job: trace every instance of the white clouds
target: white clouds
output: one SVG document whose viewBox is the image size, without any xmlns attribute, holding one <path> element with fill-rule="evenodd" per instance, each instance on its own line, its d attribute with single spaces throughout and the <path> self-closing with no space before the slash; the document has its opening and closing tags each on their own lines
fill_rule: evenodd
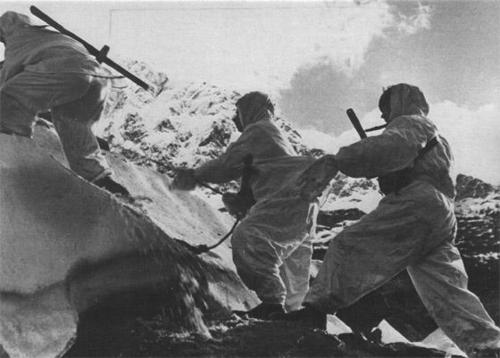
<svg viewBox="0 0 500 358">
<path fill-rule="evenodd" d="M 299 131 L 305 145 L 312 148 L 322 149 L 328 153 L 336 153 L 340 147 L 348 145 L 360 140 L 360 137 L 354 129 L 349 130 L 344 132 L 338 136 L 324 133 L 312 128 L 305 129 L 300 129 Z M 368 128 L 380 125 L 384 123 L 380 116 L 378 109 L 374 109 L 361 118 L 360 121 L 364 128 Z M 348 116 L 345 116 L 345 121 L 349 122 Z M 375 135 L 378 132 L 374 132 Z"/>
<path fill-rule="evenodd" d="M 446 101 L 441 103 L 431 105 L 430 117 L 449 141 L 455 155 L 457 172 L 474 176 L 493 184 L 500 184 L 500 109 L 498 105 L 494 104 L 486 105 L 474 110 L 462 107 L 450 101 Z"/>
<path fill-rule="evenodd" d="M 405 15 L 400 13 L 396 16 L 398 18 L 396 27 L 399 32 L 410 35 L 417 33 L 420 29 L 430 29 L 431 25 L 431 7 L 427 5 L 423 5 L 419 3 L 418 9 L 416 13 L 409 15 Z"/>
<path fill-rule="evenodd" d="M 276 89 L 286 87 L 293 75 L 299 67 L 325 62 L 347 73 L 357 70 L 363 63 L 365 54 L 372 40 L 378 36 L 382 36 L 387 29 L 400 27 L 407 33 L 413 33 L 420 28 L 428 26 L 428 8 L 422 6 L 416 15 L 395 15 L 391 6 L 384 1 L 370 1 L 356 2 L 338 1 L 334 2 L 288 3 L 245 3 L 224 8 L 211 8 L 205 4 L 203 10 L 193 6 L 168 8 L 156 10 L 114 10 L 111 25 L 111 43 L 117 51 L 152 63 L 168 73 L 170 77 L 188 80 L 204 80 L 218 85 L 245 90 L 258 88 L 272 92 Z"/>
<path fill-rule="evenodd" d="M 121 2 L 101 1 L 90 7 L 82 3 L 47 3 L 40 6 L 45 11 L 66 26 L 99 47 L 105 42 L 112 47 L 111 55 L 118 55 L 145 61 L 164 71 L 173 79 L 189 81 L 207 81 L 221 86 L 243 90 L 258 88 L 272 92 L 287 86 L 297 68 L 323 62 L 350 74 L 363 64 L 366 52 L 373 39 L 384 34 L 389 29 L 399 29 L 406 34 L 415 33 L 419 29 L 428 27 L 428 7 L 420 6 L 415 14 L 400 15 L 396 10 L 397 6 L 383 1 L 358 1 L 268 2 Z M 27 5 L 13 5 L 13 9 L 26 12 Z"/>
<path fill-rule="evenodd" d="M 495 185 L 500 185 L 500 106 L 493 104 L 486 105 L 474 110 L 463 107 L 449 101 L 430 105 L 431 111 L 429 117 L 438 127 L 439 131 L 449 142 L 455 157 L 455 174 L 459 173 L 473 176 Z M 311 129 L 300 131 L 306 145 L 324 150 L 329 153 L 336 153 L 340 147 L 357 141 L 359 138 L 354 130 L 349 130 L 336 137 Z M 378 110 L 373 110 L 361 119 L 362 124 L 366 128 L 380 123 Z"/>
</svg>

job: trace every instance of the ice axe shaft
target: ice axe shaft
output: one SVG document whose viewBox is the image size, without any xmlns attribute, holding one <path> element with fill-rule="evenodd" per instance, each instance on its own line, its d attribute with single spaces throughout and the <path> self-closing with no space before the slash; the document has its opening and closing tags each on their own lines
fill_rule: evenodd
<svg viewBox="0 0 500 358">
<path fill-rule="evenodd" d="M 92 56 L 94 56 L 99 63 L 104 63 L 129 79 L 147 91 L 151 91 L 151 86 L 136 76 L 131 73 L 121 66 L 107 57 L 110 48 L 106 45 L 100 50 L 99 50 L 77 35 L 65 28 L 49 16 L 35 6 L 30 6 L 30 10 L 32 14 L 40 19 L 61 33 L 72 38 L 82 44 Z"/>
<path fill-rule="evenodd" d="M 352 108 L 348 108 L 350 109 L 347 109 L 346 113 L 351 122 L 361 139 L 367 138 L 366 132 L 365 131 L 361 125 L 359 120 L 357 116 Z"/>
<path fill-rule="evenodd" d="M 346 112 L 346 113 L 361 139 L 367 138 L 367 134 L 365 133 L 378 130 L 385 128 L 388 124 L 385 124 L 365 129 L 362 127 L 360 122 L 357 116 L 352 108 L 349 108 Z"/>
</svg>

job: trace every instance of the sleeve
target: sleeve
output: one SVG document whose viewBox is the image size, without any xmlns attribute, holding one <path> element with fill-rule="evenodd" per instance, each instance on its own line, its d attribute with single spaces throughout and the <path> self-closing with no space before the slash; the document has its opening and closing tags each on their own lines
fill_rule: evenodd
<svg viewBox="0 0 500 358">
<path fill-rule="evenodd" d="M 418 155 L 419 150 L 425 146 L 429 137 L 429 130 L 419 123 L 418 119 L 407 116 L 403 116 L 393 120 L 382 134 L 366 138 L 351 145 L 341 148 L 336 156 L 337 165 L 340 171 L 349 176 L 354 177 L 364 177 L 371 178 L 387 174 L 394 171 L 402 169 L 408 166 Z"/>
<path fill-rule="evenodd" d="M 240 177 L 243 166 L 243 160 L 246 155 L 255 151 L 255 148 L 258 148 L 261 137 L 260 129 L 256 126 L 252 126 L 245 130 L 237 141 L 230 145 L 222 155 L 217 158 L 206 163 L 195 169 L 195 176 L 198 181 L 202 182 L 221 183 L 236 179 Z"/>
</svg>

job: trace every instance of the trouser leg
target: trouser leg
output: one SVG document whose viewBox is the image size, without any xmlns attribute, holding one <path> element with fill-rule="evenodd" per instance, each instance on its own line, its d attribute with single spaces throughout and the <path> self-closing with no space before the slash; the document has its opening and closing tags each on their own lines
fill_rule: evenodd
<svg viewBox="0 0 500 358">
<path fill-rule="evenodd" d="M 310 270 L 313 249 L 310 237 L 309 236 L 283 260 L 283 263 L 280 268 L 280 275 L 286 287 L 286 294 L 285 307 L 287 311 L 291 311 L 299 309 L 302 305 L 302 302 L 309 288 Z"/>
<path fill-rule="evenodd" d="M 468 278 L 459 252 L 455 246 L 450 243 L 446 243 L 433 250 L 427 257 L 408 267 L 409 274 L 419 295 L 428 311 L 442 330 L 463 350 L 468 354 L 472 353 L 474 349 L 479 348 L 500 347 L 500 331 L 486 311 L 478 297 L 467 289 Z"/>
<path fill-rule="evenodd" d="M 66 117 L 59 116 L 56 111 L 53 115 L 53 123 L 58 134 L 67 159 L 70 166 L 73 171 L 89 181 L 93 181 L 110 174 L 109 166 L 99 147 L 97 140 L 92 132 L 91 127 L 88 123 L 85 123 Z"/>
<path fill-rule="evenodd" d="M 284 305 L 286 294 L 286 287 L 280 275 L 280 267 L 282 264 L 280 249 L 263 237 L 262 233 L 251 225 L 246 225 L 244 220 L 236 229 L 233 235 L 232 240 L 233 260 L 239 276 L 248 288 L 255 291 L 260 300 L 264 303 L 277 304 Z"/>
<path fill-rule="evenodd" d="M 430 231 L 429 227 L 414 215 L 414 205 L 411 201 L 395 198 L 395 204 L 390 202 L 390 197 L 385 204 L 381 202 L 378 208 L 371 213 L 365 216 L 357 223 L 343 230 L 330 244 L 317 277 L 315 279 L 304 302 L 325 313 L 334 313 L 339 309 L 349 306 L 365 295 L 384 284 L 404 269 L 421 255 L 423 244 Z"/>
<path fill-rule="evenodd" d="M 104 106 L 105 94 L 104 96 L 105 84 L 98 79 L 92 79 L 89 88 L 82 98 L 53 108 L 52 113 L 54 125 L 58 134 L 70 166 L 77 174 L 90 181 L 94 181 L 112 173 L 106 160 L 99 147 L 98 141 L 92 131 L 92 126 L 101 116 Z"/>
<path fill-rule="evenodd" d="M 15 134 L 27 137 L 31 137 L 33 133 L 33 128 L 35 121 L 35 114 L 15 98 L 2 90 L 0 90 L 0 131 L 9 134 Z"/>
<path fill-rule="evenodd" d="M 22 72 L 5 82 L 0 89 L 0 129 L 2 132 L 15 134 L 28 137 L 32 136 L 36 112 L 48 109 L 54 94 L 51 90 L 53 86 L 45 85 L 47 75 L 28 72 Z"/>
<path fill-rule="evenodd" d="M 0 124 L 3 131 L 10 132 L 30 137 L 32 133 L 34 118 L 38 112 L 52 109 L 52 117 L 71 168 L 85 179 L 94 180 L 110 173 L 109 167 L 98 147 L 97 141 L 91 130 L 91 126 L 101 116 L 107 91 L 107 81 L 84 74 L 62 73 L 49 74 L 25 71 L 8 80 L 0 90 Z"/>
</svg>

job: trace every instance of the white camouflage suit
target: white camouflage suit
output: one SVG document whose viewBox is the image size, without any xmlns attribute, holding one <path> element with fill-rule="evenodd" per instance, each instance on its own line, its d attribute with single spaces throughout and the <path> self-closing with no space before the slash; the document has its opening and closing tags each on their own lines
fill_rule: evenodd
<svg viewBox="0 0 500 358">
<path fill-rule="evenodd" d="M 338 309 L 348 306 L 385 283 L 406 268 L 413 283 L 426 308 L 439 326 L 461 349 L 470 354 L 476 349 L 498 347 L 500 343 L 500 331 L 486 311 L 478 298 L 467 289 L 467 275 L 459 252 L 453 243 L 456 235 L 457 222 L 454 213 L 454 187 L 450 174 L 452 155 L 447 141 L 439 135 L 439 143 L 415 163 L 412 184 L 395 193 L 385 196 L 374 211 L 366 215 L 357 223 L 343 230 L 330 244 L 319 273 L 305 299 L 306 303 L 323 312 L 334 312 Z M 337 168 L 348 176 L 373 178 L 408 166 L 428 141 L 438 134 L 435 125 L 426 118 L 428 107 L 423 96 L 418 88 L 403 83 L 392 87 L 390 96 L 391 110 L 388 125 L 382 134 L 364 139 L 349 146 L 341 148 L 335 157 Z"/>
<path fill-rule="evenodd" d="M 87 180 L 94 181 L 110 174 L 110 169 L 99 148 L 97 140 L 90 127 L 101 117 L 108 89 L 108 81 L 102 73 L 99 64 L 92 59 L 84 47 L 73 39 L 59 33 L 48 30 L 40 26 L 32 26 L 28 16 L 9 11 L 0 16 L 0 38 L 5 45 L 5 58 L 0 79 L 0 132 L 31 137 L 36 114 L 51 110 L 52 120 L 59 135 L 65 153 L 71 168 Z"/>
<path fill-rule="evenodd" d="M 272 114 L 258 102 L 253 102 L 253 107 L 246 110 L 244 116 L 244 130 L 239 139 L 228 147 L 225 153 L 216 159 L 208 162 L 195 170 L 197 180 L 203 182 L 222 183 L 238 178 L 241 174 L 244 156 L 252 154 L 257 174 L 251 178 L 251 186 L 256 202 L 234 232 L 232 238 L 233 261 L 242 280 L 250 289 L 254 290 L 263 303 L 282 304 L 288 311 L 298 309 L 309 287 L 309 276 L 312 252 L 311 232 L 315 224 L 315 213 L 309 214 L 309 202 L 300 198 L 299 192 L 295 184 L 299 174 L 314 162 L 313 158 L 298 156 L 289 142 L 273 122 Z"/>
</svg>

